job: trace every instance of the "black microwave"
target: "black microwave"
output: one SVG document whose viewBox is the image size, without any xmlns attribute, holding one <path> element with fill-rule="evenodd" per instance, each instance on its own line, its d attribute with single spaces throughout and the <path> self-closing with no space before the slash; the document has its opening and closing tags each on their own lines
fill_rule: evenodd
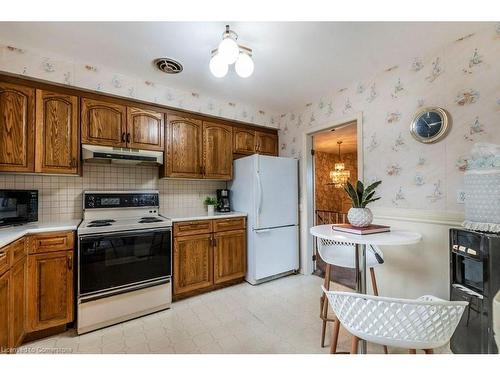
<svg viewBox="0 0 500 375">
<path fill-rule="evenodd" d="M 0 226 L 22 224 L 39 220 L 38 219 L 38 190 L 0 190 Z"/>
</svg>

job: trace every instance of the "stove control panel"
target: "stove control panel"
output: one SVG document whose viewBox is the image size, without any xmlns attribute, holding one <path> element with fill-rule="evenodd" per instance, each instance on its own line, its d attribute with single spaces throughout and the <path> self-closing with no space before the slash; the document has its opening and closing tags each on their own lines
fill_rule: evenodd
<svg viewBox="0 0 500 375">
<path fill-rule="evenodd" d="M 114 208 L 153 207 L 159 207 L 159 194 L 156 192 L 146 192 L 142 193 L 138 192 L 129 193 L 125 192 L 122 193 L 118 192 L 108 193 L 110 192 L 84 192 L 84 209 Z"/>
</svg>

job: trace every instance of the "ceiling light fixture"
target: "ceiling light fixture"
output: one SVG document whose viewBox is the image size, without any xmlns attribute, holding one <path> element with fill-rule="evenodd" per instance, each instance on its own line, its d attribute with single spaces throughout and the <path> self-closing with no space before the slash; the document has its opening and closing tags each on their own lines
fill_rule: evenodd
<svg viewBox="0 0 500 375">
<path fill-rule="evenodd" d="M 238 35 L 230 29 L 229 25 L 226 25 L 226 29 L 222 36 L 223 40 L 219 44 L 218 48 L 211 51 L 211 59 L 209 65 L 210 70 L 213 75 L 218 78 L 224 77 L 227 73 L 231 64 L 235 64 L 235 72 L 242 78 L 246 78 L 252 75 L 254 70 L 254 63 L 252 59 L 252 51 L 250 48 L 237 44 Z"/>
</svg>

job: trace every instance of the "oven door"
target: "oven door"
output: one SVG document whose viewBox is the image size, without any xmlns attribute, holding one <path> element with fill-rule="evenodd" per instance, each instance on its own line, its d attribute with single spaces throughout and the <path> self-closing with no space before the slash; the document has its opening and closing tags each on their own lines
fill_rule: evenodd
<svg viewBox="0 0 500 375">
<path fill-rule="evenodd" d="M 171 274 L 171 229 L 162 228 L 153 230 L 129 231 L 95 235 L 84 235 L 79 237 L 79 297 L 95 295 L 104 296 L 146 287 L 164 282 L 169 282 Z"/>
</svg>

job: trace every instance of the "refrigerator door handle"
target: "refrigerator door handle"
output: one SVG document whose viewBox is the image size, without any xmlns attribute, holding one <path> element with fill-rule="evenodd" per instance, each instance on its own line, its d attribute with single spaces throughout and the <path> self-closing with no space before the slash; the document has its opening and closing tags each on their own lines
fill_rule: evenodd
<svg viewBox="0 0 500 375">
<path fill-rule="evenodd" d="M 263 195 L 262 189 L 262 185 L 260 175 L 258 172 L 256 173 L 258 188 L 258 193 L 257 212 L 257 225 L 258 227 L 260 212 L 261 214 L 262 204 L 262 193 Z"/>
<path fill-rule="evenodd" d="M 272 230 L 270 229 L 255 229 L 257 230 L 253 230 L 257 233 L 264 233 L 269 232 Z"/>
</svg>

